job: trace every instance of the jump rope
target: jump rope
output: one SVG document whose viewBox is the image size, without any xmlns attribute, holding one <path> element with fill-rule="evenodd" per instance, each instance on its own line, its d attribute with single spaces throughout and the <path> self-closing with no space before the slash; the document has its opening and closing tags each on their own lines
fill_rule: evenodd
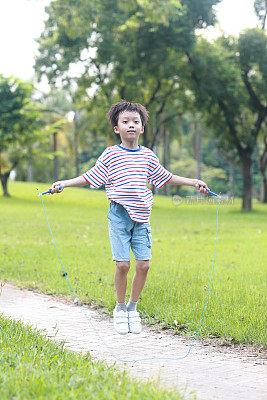
<svg viewBox="0 0 267 400">
<path fill-rule="evenodd" d="M 116 356 L 110 347 L 102 337 L 95 326 L 92 320 L 86 313 L 83 307 L 75 293 L 68 278 L 67 274 L 64 267 L 52 232 L 47 215 L 42 197 L 43 195 L 51 193 L 51 189 L 40 194 L 38 187 L 38 196 L 41 197 L 42 204 L 45 215 L 50 232 L 53 241 L 60 261 L 63 271 L 73 295 L 85 316 L 101 341 L 115 360 L 125 363 L 133 363 L 142 361 L 155 360 L 179 360 L 184 359 L 189 355 L 194 344 L 199 335 L 200 330 L 204 316 L 209 296 L 210 289 L 212 280 L 213 272 L 215 261 L 217 240 L 218 228 L 218 216 L 220 199 L 220 195 L 217 194 L 206 189 L 209 194 L 218 198 L 217 207 L 217 212 L 216 233 L 214 253 L 208 289 L 204 306 L 201 319 L 199 325 L 198 329 L 191 343 L 187 352 L 184 356 L 174 357 L 153 357 L 143 358 L 128 360 L 121 359 L 120 357 Z M 63 188 L 59 187 L 60 191 Z"/>
</svg>

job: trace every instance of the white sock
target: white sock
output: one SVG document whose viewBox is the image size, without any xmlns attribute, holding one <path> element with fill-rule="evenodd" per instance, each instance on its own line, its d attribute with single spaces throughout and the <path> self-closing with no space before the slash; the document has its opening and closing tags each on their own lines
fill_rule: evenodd
<svg viewBox="0 0 267 400">
<path fill-rule="evenodd" d="M 127 311 L 126 302 L 121 303 L 117 302 L 116 311 L 122 311 L 120 310 Z"/>
<path fill-rule="evenodd" d="M 137 306 L 137 302 L 134 302 L 130 300 L 129 301 L 127 304 L 127 309 L 128 313 L 130 311 L 135 311 Z"/>
</svg>

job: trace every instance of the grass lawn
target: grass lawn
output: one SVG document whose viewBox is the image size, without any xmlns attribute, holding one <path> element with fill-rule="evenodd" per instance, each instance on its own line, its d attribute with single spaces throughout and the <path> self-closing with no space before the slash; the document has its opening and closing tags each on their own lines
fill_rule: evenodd
<svg viewBox="0 0 267 400">
<path fill-rule="evenodd" d="M 0 317 L 0 343 L 1 347 L 0 358 L 0 399 L 5 400 L 10 399 L 59 400 L 64 399 L 83 400 L 108 400 L 177 400 L 183 398 L 175 391 L 161 390 L 158 385 L 151 381 L 140 383 L 130 378 L 126 372 L 120 372 L 101 362 L 92 362 L 89 353 L 85 355 L 73 353 L 64 349 L 63 345 L 57 345 L 38 333 L 36 329 L 23 326 L 20 322 L 13 322 L 9 319 Z"/>
<path fill-rule="evenodd" d="M 216 205 L 200 204 L 189 205 L 184 202 L 178 206 L 174 205 L 171 198 L 155 195 L 151 219 L 153 242 L 150 269 L 146 285 L 138 304 L 140 312 L 147 321 L 177 330 L 182 325 L 187 326 L 181 334 L 192 335 L 197 329 L 201 317 L 213 259 L 216 223 Z M 240 200 L 236 200 L 234 205 L 221 205 L 219 212 L 219 226 L 216 261 L 210 296 L 200 335 L 228 338 L 234 341 L 259 345 L 266 345 L 265 315 L 266 311 L 264 297 L 266 292 L 267 226 L 267 206 L 254 201 L 253 211 L 249 213 L 240 213 Z M 103 310 L 111 312 L 115 306 L 116 300 L 113 278 L 115 263 L 112 259 L 108 235 L 107 215 L 109 202 L 104 191 L 79 188 L 64 189 L 62 194 L 43 197 L 50 224 L 68 277 L 78 296 L 84 303 L 103 305 Z M 40 200 L 37 196 L 36 186 L 42 191 L 46 190 L 50 185 L 12 182 L 8 185 L 12 198 L 0 197 L 0 264 L 1 278 L 25 287 L 36 288 L 45 293 L 54 293 L 70 296 L 70 290 L 64 277 L 55 248 L 52 241 Z M 134 273 L 134 254 L 128 280 L 127 298 L 129 297 L 131 280 Z"/>
</svg>

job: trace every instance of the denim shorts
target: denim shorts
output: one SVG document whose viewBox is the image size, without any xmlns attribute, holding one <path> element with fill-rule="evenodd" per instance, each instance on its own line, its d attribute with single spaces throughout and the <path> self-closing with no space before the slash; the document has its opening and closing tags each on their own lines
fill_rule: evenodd
<svg viewBox="0 0 267 400">
<path fill-rule="evenodd" d="M 107 216 L 108 220 L 110 244 L 113 257 L 113 261 L 130 261 L 130 248 L 131 248 L 136 260 L 148 260 L 152 258 L 151 250 L 152 244 L 152 239 L 150 223 L 142 223 L 134 221 L 131 219 L 126 209 L 121 205 L 113 201 L 112 200 L 109 206 L 109 211 Z"/>
</svg>

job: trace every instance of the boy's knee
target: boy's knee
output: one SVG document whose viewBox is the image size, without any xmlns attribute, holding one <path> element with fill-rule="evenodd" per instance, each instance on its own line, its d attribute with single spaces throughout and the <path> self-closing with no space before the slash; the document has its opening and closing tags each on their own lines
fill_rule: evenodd
<svg viewBox="0 0 267 400">
<path fill-rule="evenodd" d="M 128 272 L 130 268 L 130 261 L 116 261 L 116 268 L 120 271 L 118 272 L 124 273 L 128 273 Z"/>
<path fill-rule="evenodd" d="M 149 260 L 136 260 L 136 271 L 139 272 L 147 273 L 149 269 Z"/>
</svg>

